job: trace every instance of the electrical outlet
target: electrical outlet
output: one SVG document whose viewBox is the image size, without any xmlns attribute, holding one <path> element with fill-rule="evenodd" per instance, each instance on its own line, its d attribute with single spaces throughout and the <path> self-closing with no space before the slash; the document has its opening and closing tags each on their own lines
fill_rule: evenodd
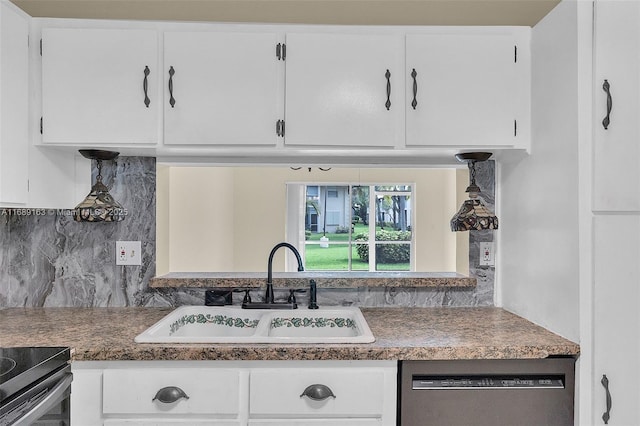
<svg viewBox="0 0 640 426">
<path fill-rule="evenodd" d="M 493 242 L 480 242 L 480 247 L 479 266 L 495 266 L 495 257 L 494 246 Z"/>
<path fill-rule="evenodd" d="M 116 265 L 141 265 L 141 241 L 116 241 Z"/>
</svg>

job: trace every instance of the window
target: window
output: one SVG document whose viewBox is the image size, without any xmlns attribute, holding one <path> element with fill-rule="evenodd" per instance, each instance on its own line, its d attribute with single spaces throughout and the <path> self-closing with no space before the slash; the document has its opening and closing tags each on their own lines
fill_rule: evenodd
<svg viewBox="0 0 640 426">
<path fill-rule="evenodd" d="M 305 185 L 305 219 L 304 223 L 305 241 L 304 257 L 306 270 L 360 271 L 413 271 L 412 196 L 412 185 Z"/>
</svg>

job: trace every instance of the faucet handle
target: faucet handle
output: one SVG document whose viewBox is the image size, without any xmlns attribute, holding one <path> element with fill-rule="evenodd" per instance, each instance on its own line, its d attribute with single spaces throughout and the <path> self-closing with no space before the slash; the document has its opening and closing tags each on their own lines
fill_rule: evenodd
<svg viewBox="0 0 640 426">
<path fill-rule="evenodd" d="M 297 303 L 295 295 L 295 293 L 304 293 L 307 291 L 304 289 L 290 289 L 289 292 L 289 296 L 287 300 L 287 304 L 288 303 L 294 304 Z"/>
<path fill-rule="evenodd" d="M 244 304 L 253 302 L 251 300 L 251 298 L 250 293 L 251 289 L 242 288 L 238 288 L 233 290 L 235 292 L 245 292 L 242 303 Z"/>
</svg>

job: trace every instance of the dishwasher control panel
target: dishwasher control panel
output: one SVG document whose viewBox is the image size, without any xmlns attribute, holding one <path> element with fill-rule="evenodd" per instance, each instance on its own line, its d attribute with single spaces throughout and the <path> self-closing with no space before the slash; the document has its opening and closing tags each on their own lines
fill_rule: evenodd
<svg viewBox="0 0 640 426">
<path fill-rule="evenodd" d="M 449 376 L 433 375 L 429 376 L 419 375 L 414 375 L 412 379 L 412 390 L 419 390 L 470 389 L 564 389 L 565 385 L 564 376 L 558 375 L 547 376 L 531 375 L 503 376 L 505 375 L 469 376 Z"/>
</svg>

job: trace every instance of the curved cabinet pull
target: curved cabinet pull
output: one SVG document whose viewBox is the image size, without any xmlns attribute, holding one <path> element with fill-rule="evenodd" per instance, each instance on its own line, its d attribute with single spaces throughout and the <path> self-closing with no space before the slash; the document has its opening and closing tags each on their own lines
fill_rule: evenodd
<svg viewBox="0 0 640 426">
<path fill-rule="evenodd" d="M 285 135 L 285 121 L 283 120 L 277 120 L 276 125 L 276 132 L 277 136 L 282 137 L 286 136 Z"/>
<path fill-rule="evenodd" d="M 152 401 L 157 400 L 162 403 L 173 403 L 177 401 L 182 398 L 189 399 L 189 398 L 183 390 L 178 387 L 173 386 L 169 386 L 161 389 L 157 391 L 156 395 L 153 397 Z"/>
<path fill-rule="evenodd" d="M 391 74 L 389 70 L 387 68 L 385 75 L 387 82 L 386 88 L 387 96 L 387 100 L 385 104 L 387 110 L 390 110 L 391 103 L 390 99 L 391 91 L 391 85 L 390 80 Z"/>
<path fill-rule="evenodd" d="M 144 93 L 144 102 L 146 107 L 148 108 L 150 104 L 150 100 L 148 96 L 148 77 L 150 73 L 150 70 L 148 66 L 145 66 L 144 73 L 143 87 Z"/>
<path fill-rule="evenodd" d="M 612 400 L 611 395 L 609 389 L 609 381 L 606 375 L 602 375 L 601 383 L 605 389 L 606 393 L 606 411 L 603 413 L 602 418 L 604 422 L 604 424 L 608 424 L 608 422 L 610 418 L 610 412 L 612 404 Z"/>
<path fill-rule="evenodd" d="M 610 86 L 609 82 L 605 79 L 602 87 L 606 94 L 607 94 L 607 98 L 606 102 L 607 106 L 607 112 L 605 117 L 602 122 L 604 129 L 607 130 L 610 123 L 610 115 L 612 108 L 612 99 L 610 91 Z"/>
<path fill-rule="evenodd" d="M 415 110 L 417 106 L 417 73 L 415 69 L 415 68 L 411 71 L 411 76 L 413 80 L 413 99 L 411 103 L 412 108 Z"/>
<path fill-rule="evenodd" d="M 312 400 L 317 401 L 321 401 L 325 400 L 329 398 L 336 398 L 332 391 L 328 386 L 321 384 L 312 384 L 306 388 L 300 396 L 301 398 L 305 396 Z"/>
<path fill-rule="evenodd" d="M 173 66 L 170 66 L 169 73 L 169 81 L 168 86 L 170 95 L 170 99 L 169 102 L 172 108 L 174 108 L 176 102 L 174 97 L 173 94 L 173 77 L 175 73 Z"/>
</svg>

